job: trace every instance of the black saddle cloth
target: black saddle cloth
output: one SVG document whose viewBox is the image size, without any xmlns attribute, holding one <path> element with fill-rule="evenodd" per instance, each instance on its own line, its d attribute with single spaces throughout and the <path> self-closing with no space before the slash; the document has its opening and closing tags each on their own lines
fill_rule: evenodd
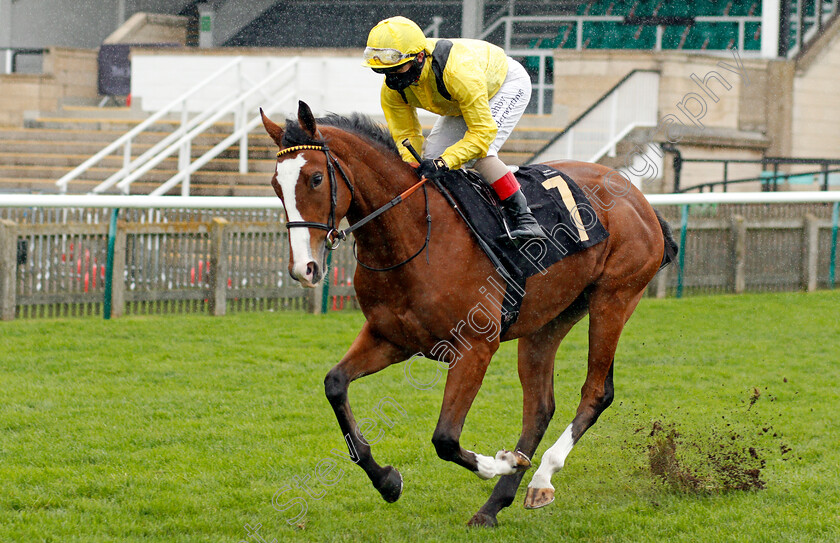
<svg viewBox="0 0 840 543">
<path fill-rule="evenodd" d="M 527 278 L 546 269 L 563 258 L 599 243 L 608 237 L 608 233 L 599 220 L 584 193 L 565 173 L 545 165 L 521 166 L 515 175 L 519 182 L 535 217 L 550 239 L 546 240 L 530 240 L 520 244 L 514 243 L 507 239 L 502 210 L 498 199 L 493 190 L 473 171 L 457 170 L 441 178 L 441 184 L 455 199 L 475 231 L 483 240 L 503 266 L 510 278 L 520 284 Z"/>
</svg>

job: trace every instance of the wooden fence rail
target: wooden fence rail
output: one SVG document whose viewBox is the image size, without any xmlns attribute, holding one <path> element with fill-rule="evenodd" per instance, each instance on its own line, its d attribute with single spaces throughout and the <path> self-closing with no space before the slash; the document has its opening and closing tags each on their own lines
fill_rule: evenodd
<svg viewBox="0 0 840 543">
<path fill-rule="evenodd" d="M 212 315 L 224 315 L 227 311 L 278 310 L 291 309 L 320 311 L 322 307 L 321 293 L 303 289 L 289 277 L 287 269 L 288 243 L 286 229 L 276 221 L 231 222 L 222 217 L 206 221 L 143 223 L 118 221 L 115 238 L 111 296 L 111 316 L 152 313 L 208 312 Z M 108 224 L 20 224 L 0 218 L 0 316 L 5 320 L 21 317 L 50 317 L 101 314 L 105 295 L 106 259 Z M 330 289 L 334 305 L 346 306 L 352 296 L 353 259 L 350 246 L 343 246 L 333 256 L 333 272 L 345 282 Z"/>
<path fill-rule="evenodd" d="M 328 290 L 302 288 L 287 275 L 288 236 L 281 222 L 268 217 L 189 215 L 165 222 L 125 220 L 117 221 L 113 270 L 106 270 L 108 225 L 95 223 L 37 224 L 0 219 L 0 315 L 2 319 L 103 314 L 106 273 L 111 273 L 111 316 L 154 313 L 206 312 L 218 316 L 230 311 L 279 310 L 294 309 L 318 312 L 357 306 L 352 282 L 356 263 L 349 243 L 332 253 L 327 274 Z M 836 246 L 833 220 L 808 212 L 801 218 L 771 218 L 736 213 L 725 217 L 693 217 L 687 227 L 682 285 L 688 293 L 739 293 L 749 291 L 810 290 L 833 285 Z M 677 269 L 674 265 L 660 272 L 648 293 L 662 298 L 677 291 Z M 680 224 L 671 218 L 676 240 L 680 238 Z"/>
<path fill-rule="evenodd" d="M 685 265 L 683 271 L 683 287 L 693 293 L 733 293 L 794 290 L 813 291 L 820 287 L 830 286 L 831 266 L 837 264 L 830 261 L 833 222 L 807 213 L 803 219 L 748 219 L 738 214 L 726 219 L 693 219 L 686 230 Z M 649 295 L 663 297 L 677 290 L 677 267 L 672 266 L 658 273 Z M 680 223 L 672 223 L 675 240 L 680 238 Z"/>
</svg>

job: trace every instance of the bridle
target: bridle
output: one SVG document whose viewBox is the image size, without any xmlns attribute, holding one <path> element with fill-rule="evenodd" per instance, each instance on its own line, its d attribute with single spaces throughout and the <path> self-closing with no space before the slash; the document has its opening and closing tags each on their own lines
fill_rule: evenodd
<svg viewBox="0 0 840 543">
<path fill-rule="evenodd" d="M 425 206 L 427 225 L 427 232 L 424 244 L 417 252 L 398 264 L 382 268 L 377 268 L 366 265 L 358 259 L 355 248 L 355 242 L 353 254 L 359 264 L 366 269 L 373 271 L 390 271 L 410 262 L 428 247 L 431 231 L 431 217 L 429 213 L 428 193 L 425 184 L 428 179 L 424 178 L 386 204 L 377 209 L 347 228 L 340 230 L 336 228 L 337 186 L 335 171 L 337 169 L 351 193 L 351 200 L 355 198 L 355 190 L 347 175 L 339 162 L 331 153 L 326 143 L 293 146 L 280 150 L 277 154 L 277 158 L 290 153 L 303 150 L 318 150 L 325 153 L 330 191 L 330 210 L 327 223 L 308 221 L 286 221 L 286 229 L 302 227 L 326 230 L 325 244 L 326 248 L 332 251 L 338 248 L 348 235 L 375 218 L 400 203 L 419 188 L 423 188 L 425 199 Z"/>
<path fill-rule="evenodd" d="M 326 144 L 319 145 L 298 145 L 281 150 L 277 154 L 277 158 L 290 153 L 302 150 L 319 150 L 324 152 L 326 156 L 327 169 L 330 186 L 330 211 L 327 223 L 307 221 L 289 221 L 285 224 L 287 229 L 298 227 L 313 228 L 321 229 L 326 231 L 326 245 L 328 249 L 335 250 L 346 237 L 347 232 L 338 231 L 335 227 L 335 215 L 337 203 L 337 184 L 335 180 L 335 169 L 337 168 L 351 193 L 351 198 L 355 198 L 355 190 L 349 179 L 340 164 L 331 154 Z"/>
</svg>

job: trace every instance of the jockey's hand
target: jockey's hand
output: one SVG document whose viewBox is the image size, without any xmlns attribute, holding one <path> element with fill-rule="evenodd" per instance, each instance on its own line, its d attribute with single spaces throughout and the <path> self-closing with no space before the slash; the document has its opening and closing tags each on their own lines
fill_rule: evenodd
<svg viewBox="0 0 840 543">
<path fill-rule="evenodd" d="M 423 177 L 434 180 L 440 177 L 448 171 L 449 169 L 445 162 L 442 158 L 438 158 L 434 159 L 426 159 L 422 160 L 416 170 L 419 177 Z"/>
</svg>

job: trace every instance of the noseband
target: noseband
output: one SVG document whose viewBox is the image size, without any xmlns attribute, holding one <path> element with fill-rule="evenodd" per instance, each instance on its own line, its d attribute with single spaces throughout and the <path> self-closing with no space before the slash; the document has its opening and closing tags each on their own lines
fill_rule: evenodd
<svg viewBox="0 0 840 543">
<path fill-rule="evenodd" d="M 326 231 L 325 246 L 330 250 L 336 250 L 348 235 L 368 222 L 400 203 L 422 186 L 425 195 L 427 232 L 424 244 L 418 251 L 405 260 L 395 265 L 382 268 L 371 267 L 359 261 L 354 249 L 354 257 L 361 266 L 372 271 L 389 271 L 397 268 L 411 261 L 427 247 L 430 239 L 431 229 L 431 217 L 429 213 L 428 195 L 425 183 L 428 179 L 424 178 L 417 183 L 384 205 L 374 211 L 346 229 L 340 230 L 336 228 L 335 219 L 337 203 L 337 185 L 335 171 L 337 169 L 351 193 L 351 201 L 355 196 L 355 189 L 338 161 L 331 153 L 325 142 L 320 144 L 298 145 L 280 150 L 277 154 L 277 158 L 289 153 L 304 150 L 318 150 L 325 153 L 330 191 L 330 210 L 327 223 L 308 221 L 286 221 L 286 229 L 299 227 L 320 229 Z"/>
</svg>

